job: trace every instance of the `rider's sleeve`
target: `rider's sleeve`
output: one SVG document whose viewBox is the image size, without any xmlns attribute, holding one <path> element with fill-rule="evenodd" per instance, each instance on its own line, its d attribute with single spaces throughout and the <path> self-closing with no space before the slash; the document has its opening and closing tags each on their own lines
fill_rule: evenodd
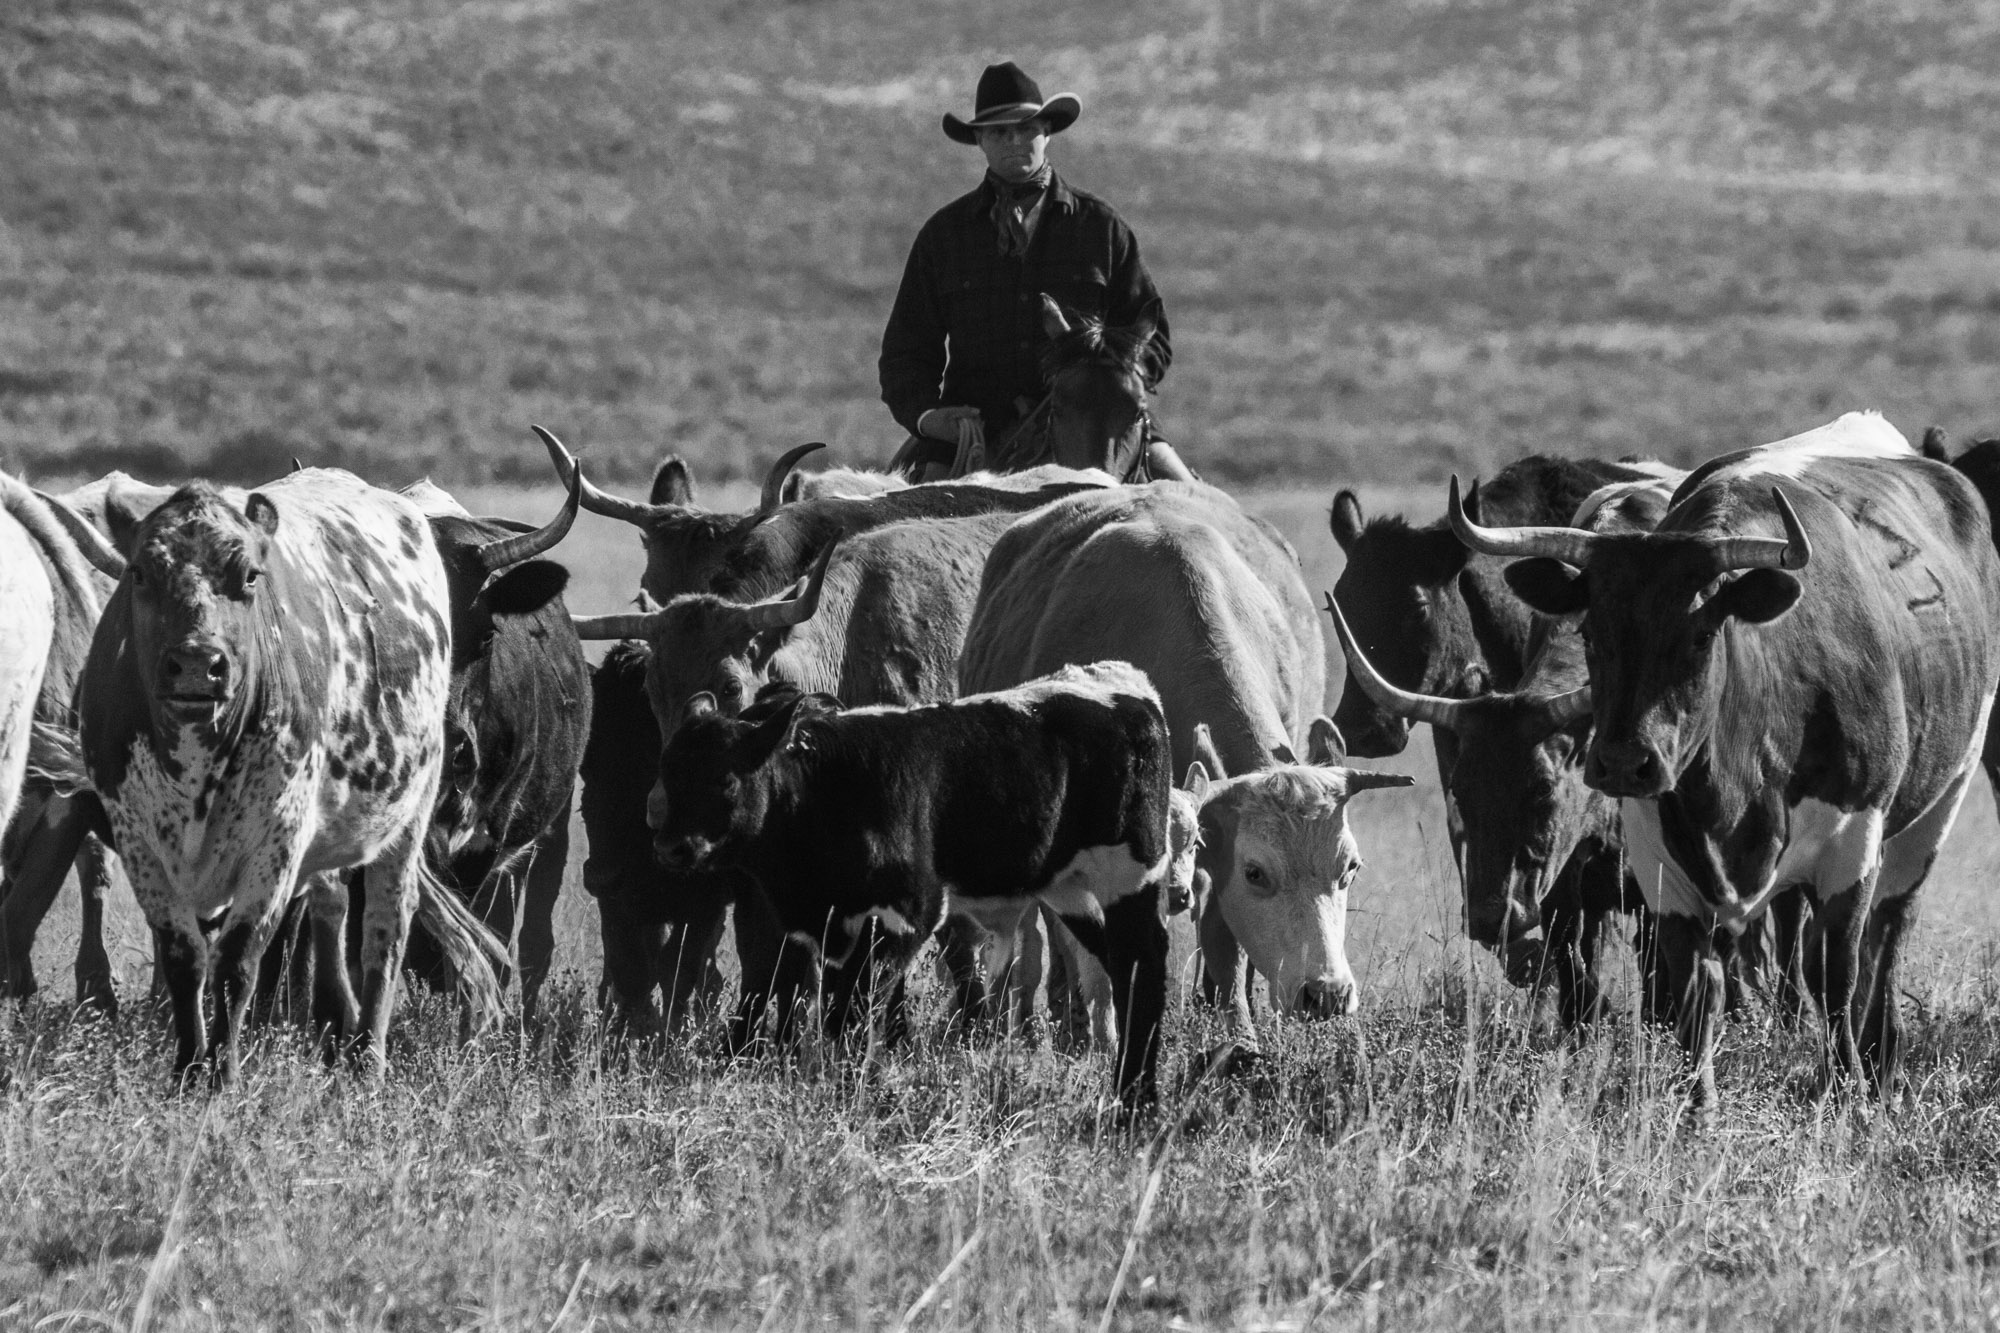
<svg viewBox="0 0 2000 1333">
<path fill-rule="evenodd" d="M 895 420 L 913 435 L 918 434 L 917 423 L 923 413 L 941 404 L 941 382 L 946 366 L 946 320 L 935 271 L 935 259 L 927 226 L 915 240 L 884 332 L 878 366 L 881 396 Z"/>
<path fill-rule="evenodd" d="M 1144 356 L 1147 389 L 1155 388 L 1171 364 L 1172 354 L 1169 325 L 1161 298 L 1140 255 L 1136 237 L 1121 218 L 1116 224 L 1113 239 L 1113 271 L 1107 296 L 1106 322 L 1114 326 L 1131 324 L 1142 318 L 1152 318 L 1157 329 Z"/>
</svg>

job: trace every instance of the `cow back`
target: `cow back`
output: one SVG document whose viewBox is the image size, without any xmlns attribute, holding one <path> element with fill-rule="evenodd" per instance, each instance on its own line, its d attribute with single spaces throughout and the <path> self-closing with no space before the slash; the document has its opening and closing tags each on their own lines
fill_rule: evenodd
<svg viewBox="0 0 2000 1333">
<path fill-rule="evenodd" d="M 1165 482 L 1073 496 L 1019 521 L 1003 534 L 987 561 L 960 668 L 960 690 L 969 693 L 1006 688 L 1067 665 L 1122 659 L 1145 671 L 1158 690 L 1173 737 L 1175 768 L 1181 770 L 1194 758 L 1194 726 L 1205 720 L 1231 773 L 1267 766 L 1274 746 L 1299 744 L 1324 687 L 1324 647 L 1297 563 L 1227 495 L 1205 485 Z"/>
</svg>

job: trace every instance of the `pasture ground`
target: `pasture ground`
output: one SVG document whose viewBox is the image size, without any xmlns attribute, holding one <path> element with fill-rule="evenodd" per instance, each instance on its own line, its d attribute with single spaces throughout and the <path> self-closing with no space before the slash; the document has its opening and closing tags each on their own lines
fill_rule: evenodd
<svg viewBox="0 0 2000 1333">
<path fill-rule="evenodd" d="M 1930 887 L 1909 970 L 1913 1093 L 1896 1112 L 1811 1099 L 1814 1043 L 1762 1020 L 1730 1027 L 1719 1067 L 1728 1113 L 1704 1132 L 1685 1124 L 1672 1043 L 1622 1014 L 1587 1042 L 1570 1044 L 1461 939 L 1423 737 L 1393 766 L 1420 776 L 1418 789 L 1365 796 L 1353 812 L 1369 865 L 1354 899 L 1350 951 L 1362 983 L 1372 1113 L 1361 1104 L 1344 1029 L 1267 1029 L 1267 1063 L 1251 1081 L 1174 1098 L 1202 1127 L 1165 1143 L 1119 1136 L 1103 1117 L 1106 1063 L 1026 1048 L 945 1045 L 934 996 L 921 999 L 926 1040 L 874 1066 L 725 1061 L 713 1022 L 661 1052 L 607 1048 L 592 1019 L 598 931 L 573 864 L 561 913 L 550 1029 L 535 1046 L 509 1036 L 458 1048 L 452 1007 L 434 995 L 412 996 L 395 1033 L 390 1077 L 373 1087 L 323 1073 L 295 1033 L 263 1036 L 241 1086 L 219 1096 L 166 1097 L 166 1037 L 136 1004 L 114 1023 L 70 1018 L 60 1003 L 73 929 L 65 918 L 37 950 L 48 998 L 0 1016 L 0 1326 L 11 1328 L 880 1328 L 1095 1327 L 1117 1284 L 1116 1328 L 1972 1327 L 2000 1325 L 2000 996 L 1988 875 L 1998 841 L 1990 797 L 1970 801 Z M 632 531 L 587 515 L 565 548 L 579 610 L 615 606 L 638 572 Z M 1338 567 L 1320 494 L 1294 490 L 1252 498 L 1299 545 L 1312 586 L 1330 585 Z M 1177 1081 L 1217 1034 L 1202 1013 L 1174 1015 L 1164 1068 Z M 142 995 L 148 967 L 132 906 L 117 903 L 122 995 Z M 554 487 L 472 493 L 476 508 L 532 518 L 555 498 Z M 1435 492 L 1368 491 L 1369 504 L 1435 510 Z"/>
</svg>

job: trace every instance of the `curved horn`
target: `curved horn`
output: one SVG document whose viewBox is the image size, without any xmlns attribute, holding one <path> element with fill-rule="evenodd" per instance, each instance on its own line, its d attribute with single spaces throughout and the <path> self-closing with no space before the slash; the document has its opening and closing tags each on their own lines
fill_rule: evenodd
<svg viewBox="0 0 2000 1333">
<path fill-rule="evenodd" d="M 574 523 L 581 500 L 582 477 L 580 462 L 572 459 L 568 495 L 564 506 L 548 524 L 539 529 L 489 542 L 479 548 L 478 557 L 482 567 L 490 575 L 547 552 L 563 540 Z"/>
<path fill-rule="evenodd" d="M 1593 701 L 1590 686 L 1585 686 L 1543 699 L 1540 706 L 1543 719 L 1551 731 L 1560 730 L 1583 718 L 1590 716 L 1593 710 Z"/>
<path fill-rule="evenodd" d="M 1372 789 L 1415 786 L 1415 780 L 1413 776 L 1347 768 L 1339 768 L 1332 770 L 1340 775 L 1349 794 Z"/>
<path fill-rule="evenodd" d="M 572 615 L 571 621 L 580 640 L 612 640 L 650 638 L 652 630 L 659 620 L 659 612 L 643 612 L 585 616 Z"/>
<path fill-rule="evenodd" d="M 1483 554 L 1504 558 L 1550 557 L 1579 568 L 1587 566 L 1597 535 L 1572 527 L 1532 527 L 1487 528 L 1474 523 L 1466 515 L 1460 498 L 1458 481 L 1455 473 L 1451 479 L 1448 497 L 1448 515 L 1453 532 L 1468 549 Z"/>
<path fill-rule="evenodd" d="M 798 625 L 808 620 L 816 613 L 826 572 L 838 541 L 825 547 L 807 578 L 806 588 L 796 597 L 773 599 L 759 602 L 745 608 L 749 626 L 757 632 Z"/>
<path fill-rule="evenodd" d="M 773 464 L 765 480 L 761 494 L 757 513 L 767 513 L 779 507 L 783 502 L 781 493 L 784 481 L 799 461 L 807 455 L 826 446 L 824 442 L 811 442 L 794 448 L 781 455 Z"/>
<path fill-rule="evenodd" d="M 1424 722 L 1450 730 L 1455 730 L 1464 706 L 1463 702 L 1405 691 L 1389 682 L 1378 674 L 1362 652 L 1330 592 L 1325 594 L 1326 608 L 1331 615 L 1354 680 L 1376 704 L 1403 718 Z"/>
<path fill-rule="evenodd" d="M 584 479 L 581 483 L 581 505 L 593 513 L 622 520 L 644 527 L 655 511 L 655 507 L 608 494 Z M 580 468 L 578 461 L 553 433 L 538 425 L 532 425 L 531 429 L 542 439 L 558 474 L 567 485 L 573 465 Z"/>
<path fill-rule="evenodd" d="M 128 563 L 98 529 L 57 498 L 37 492 L 47 508 L 70 536 L 86 560 L 95 568 L 114 580 L 122 578 Z"/>
<path fill-rule="evenodd" d="M 1811 543 L 1795 511 L 1781 488 L 1773 486 L 1772 494 L 1787 534 L 1785 539 L 1730 537 L 1717 540 L 1714 549 L 1720 572 L 1757 568 L 1771 568 L 1792 571 L 1801 570 L 1809 564 L 1812 554 Z"/>
</svg>

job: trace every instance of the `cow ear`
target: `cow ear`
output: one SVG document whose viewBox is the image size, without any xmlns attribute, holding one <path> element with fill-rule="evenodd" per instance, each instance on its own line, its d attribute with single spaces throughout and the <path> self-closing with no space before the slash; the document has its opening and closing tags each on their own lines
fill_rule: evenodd
<svg viewBox="0 0 2000 1333">
<path fill-rule="evenodd" d="M 1054 340 L 1069 332 L 1071 325 L 1062 304 L 1044 292 L 1041 297 L 1041 317 L 1043 329 L 1047 337 Z"/>
<path fill-rule="evenodd" d="M 653 479 L 649 500 L 654 505 L 670 504 L 684 506 L 692 505 L 696 497 L 690 471 L 684 460 L 678 454 L 668 456 L 658 467 Z"/>
<path fill-rule="evenodd" d="M 1344 489 L 1337 493 L 1329 514 L 1329 523 L 1333 536 L 1344 551 L 1349 550 L 1362 534 L 1365 524 L 1363 512 L 1355 492 Z"/>
<path fill-rule="evenodd" d="M 500 572 L 482 590 L 488 611 L 497 614 L 531 615 L 565 593 L 571 573 L 563 564 L 547 560 L 531 560 Z"/>
<path fill-rule="evenodd" d="M 1553 558 L 1537 557 L 1513 562 L 1506 567 L 1505 577 L 1511 589 L 1534 610 L 1549 615 L 1565 615 L 1584 610 L 1588 604 L 1588 587 L 1585 574 Z"/>
<path fill-rule="evenodd" d="M 1725 585 L 1707 604 L 1704 611 L 1718 626 L 1723 618 L 1733 617 L 1752 624 L 1763 624 L 1775 621 L 1791 609 L 1802 593 L 1802 584 L 1793 574 L 1777 569 L 1753 569 Z"/>
<path fill-rule="evenodd" d="M 689 720 L 699 717 L 713 716 L 718 710 L 717 700 L 713 692 L 703 691 L 696 694 L 689 699 L 684 710 L 684 718 Z"/>
<path fill-rule="evenodd" d="M 104 518 L 114 547 L 129 561 L 132 556 L 138 529 L 144 518 L 144 512 L 122 488 L 114 484 L 107 492 L 104 505 Z"/>
<path fill-rule="evenodd" d="M 779 495 L 781 504 L 796 503 L 802 496 L 805 474 L 798 472 L 792 472 L 786 476 L 781 484 Z"/>
<path fill-rule="evenodd" d="M 245 507 L 246 517 L 268 535 L 274 535 L 279 525 L 279 515 L 275 506 L 262 492 L 253 492 L 247 499 Z"/>
<path fill-rule="evenodd" d="M 1309 727 L 1307 757 L 1309 763 L 1316 766 L 1338 765 L 1346 756 L 1346 746 L 1338 727 L 1325 715 L 1314 716 Z"/>
<path fill-rule="evenodd" d="M 1209 776 L 1202 762 L 1198 759 L 1190 763 L 1182 785 L 1183 789 L 1192 794 L 1198 804 L 1205 800 L 1210 786 Z"/>
<path fill-rule="evenodd" d="M 1272 756 L 1278 763 L 1288 765 L 1297 765 L 1299 761 L 1289 744 L 1282 742 L 1272 748 L 1270 752 Z"/>
</svg>

